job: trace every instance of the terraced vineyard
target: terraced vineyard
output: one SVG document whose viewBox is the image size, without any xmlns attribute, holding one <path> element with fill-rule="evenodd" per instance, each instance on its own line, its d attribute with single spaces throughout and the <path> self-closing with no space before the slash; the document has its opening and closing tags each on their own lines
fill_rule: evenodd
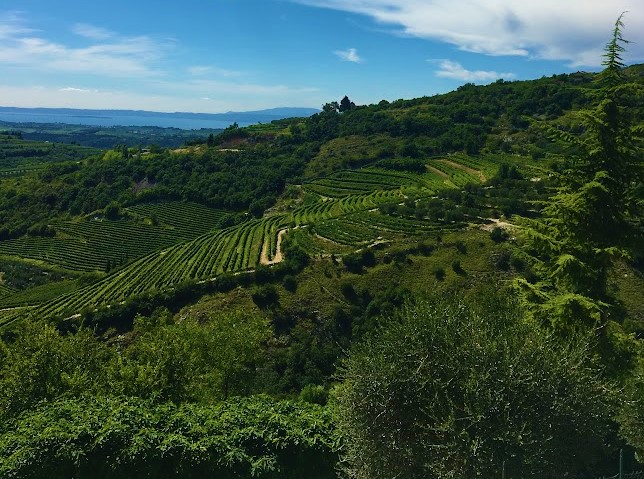
<svg viewBox="0 0 644 479">
<path fill-rule="evenodd" d="M 229 215 L 225 212 L 190 203 L 171 202 L 162 204 L 142 205 L 131 208 L 132 212 L 140 217 L 141 221 L 133 220 L 110 221 L 106 220 L 60 223 L 53 225 L 59 233 L 54 237 L 27 237 L 0 242 L 0 255 L 32 259 L 59 266 L 72 271 L 103 271 L 109 262 L 113 267 L 172 245 L 192 239 L 210 230 L 218 228 Z M 158 224 L 149 224 L 141 220 L 155 216 L 158 220 Z"/>
<path fill-rule="evenodd" d="M 456 187 L 461 187 L 468 183 L 476 183 L 484 181 L 485 177 L 480 170 L 475 170 L 466 165 L 459 163 L 456 158 L 450 160 L 444 159 L 430 160 L 428 163 L 428 167 L 432 168 L 438 175 L 443 177 L 445 185 Z"/>
<path fill-rule="evenodd" d="M 267 249 L 267 257 L 271 259 L 276 248 L 277 232 L 288 224 L 288 218 L 285 214 L 265 219 L 249 221 L 239 225 L 203 235 L 192 241 L 174 246 L 168 249 L 150 254 L 132 263 L 92 285 L 51 302 L 37 310 L 38 314 L 49 315 L 71 314 L 87 307 L 123 301 L 128 297 L 155 290 L 162 290 L 192 279 L 207 279 L 229 271 L 240 271 L 252 269 L 259 263 L 263 249 Z"/>
<path fill-rule="evenodd" d="M 449 223 L 424 220 L 416 220 L 382 214 L 377 211 L 362 211 L 341 217 L 332 221 L 322 221 L 314 225 L 314 231 L 320 236 L 334 242 L 346 245 L 361 246 L 376 241 L 402 239 L 412 236 L 424 235 L 433 232 L 459 228 L 464 225 L 457 223 Z"/>
<path fill-rule="evenodd" d="M 425 186 L 426 182 L 424 176 L 409 173 L 397 172 L 375 169 L 363 169 L 361 170 L 348 170 L 340 171 L 329 176 L 317 179 L 304 185 L 305 189 L 324 197 L 335 198 L 359 194 L 364 194 L 375 191 L 400 189 L 403 186 L 410 185 Z"/>
<path fill-rule="evenodd" d="M 369 169 L 342 172 L 302 185 L 310 196 L 306 203 L 288 212 L 248 221 L 221 229 L 211 228 L 225 219 L 225 214 L 194 205 L 179 204 L 139 205 L 128 210 L 138 220 L 128 226 L 128 222 L 94 222 L 58 225 L 59 231 L 70 237 L 55 238 L 58 246 L 40 249 L 36 242 L 45 238 L 28 238 L 17 241 L 0 243 L 0 255 L 12 250 L 15 255 L 38 256 L 78 269 L 89 269 L 104 266 L 98 262 L 101 255 L 91 254 L 91 248 L 105 250 L 103 254 L 127 252 L 134 261 L 112 272 L 100 281 L 31 308 L 0 311 L 0 324 L 8 322 L 27 311 L 39 316 L 67 317 L 84 310 L 122 302 L 131 297 L 150 292 L 169 290 L 189 280 L 206 281 L 226 272 L 250 271 L 260 263 L 269 264 L 278 254 L 278 239 L 280 231 L 296 227 L 297 242 L 310 241 L 322 255 L 324 241 L 331 241 L 340 248 L 356 248 L 375 241 L 401 239 L 462 226 L 455 223 L 448 224 L 390 216 L 380 213 L 377 208 L 384 203 L 403 203 L 408 193 L 433 195 L 437 189 L 481 181 L 482 170 L 474 170 L 475 163 L 459 163 L 459 157 L 447 161 L 431 160 L 427 174 L 422 175 Z M 178 241 L 197 231 L 203 234 L 188 240 Z M 16 245 L 24 245 L 21 253 L 16 253 Z M 133 246 L 139 242 L 146 246 Z"/>
<path fill-rule="evenodd" d="M 196 203 L 186 202 L 164 202 L 162 203 L 137 205 L 128 208 L 127 211 L 140 217 L 150 219 L 152 223 L 157 223 L 172 229 L 175 235 L 186 240 L 194 238 L 211 230 L 220 226 L 230 214 L 226 212 L 210 208 Z"/>
</svg>

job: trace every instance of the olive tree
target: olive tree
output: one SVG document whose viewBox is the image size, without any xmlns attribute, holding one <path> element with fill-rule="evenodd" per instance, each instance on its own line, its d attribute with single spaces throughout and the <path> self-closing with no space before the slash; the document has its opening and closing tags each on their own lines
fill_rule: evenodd
<svg viewBox="0 0 644 479">
<path fill-rule="evenodd" d="M 431 299 L 408 305 L 383 327 L 355 346 L 341 366 L 339 376 L 341 382 L 334 392 L 335 419 L 344 444 L 342 450 L 346 473 L 355 478 L 454 478 L 499 477 L 505 464 L 506 477 L 549 477 L 556 470 L 558 475 L 577 471 L 604 452 L 604 439 L 614 433 L 610 419 L 613 409 L 611 389 L 598 370 L 589 364 L 587 340 L 560 340 L 535 323 L 524 320 L 517 306 L 490 295 L 478 298 L 479 305 L 469 306 L 457 298 Z"/>
</svg>

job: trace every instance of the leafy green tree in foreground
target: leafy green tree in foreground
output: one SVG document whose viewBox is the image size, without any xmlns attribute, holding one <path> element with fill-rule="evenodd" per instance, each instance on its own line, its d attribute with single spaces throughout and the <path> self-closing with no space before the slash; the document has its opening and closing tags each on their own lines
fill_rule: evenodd
<svg viewBox="0 0 644 479">
<path fill-rule="evenodd" d="M 605 326 L 611 317 L 613 301 L 609 295 L 608 278 L 610 269 L 615 259 L 627 256 L 628 250 L 644 237 L 641 227 L 642 201 L 636 193 L 641 187 L 643 178 L 642 157 L 642 128 L 634 112 L 643 92 L 639 85 L 625 81 L 621 56 L 626 42 L 622 37 L 623 24 L 621 15 L 616 22 L 612 38 L 605 48 L 605 69 L 599 76 L 599 104 L 592 110 L 582 112 L 582 121 L 586 131 L 580 138 L 560 131 L 560 138 L 578 147 L 581 155 L 561 179 L 561 186 L 542 210 L 543 218 L 539 221 L 526 221 L 529 246 L 534 253 L 533 265 L 540 279 L 535 285 L 521 280 L 519 285 L 530 311 L 545 323 L 550 323 L 553 329 L 563 334 Z"/>
<path fill-rule="evenodd" d="M 613 409 L 609 385 L 602 380 L 598 370 L 588 365 L 588 345 L 583 341 L 562 341 L 531 322 L 523 320 L 515 304 L 504 304 L 498 298 L 481 296 L 476 307 L 468 306 L 456 298 L 435 299 L 407 306 L 382 329 L 355 346 L 340 368 L 342 383 L 334 392 L 335 422 L 344 439 L 343 458 L 349 476 L 359 479 L 392 478 L 403 479 L 500 477 L 504 462 L 507 477 L 560 477 L 580 471 L 606 453 L 605 440 L 613 433 L 610 419 Z"/>
<path fill-rule="evenodd" d="M 255 314 L 242 312 L 219 312 L 201 323 L 192 317 L 176 323 L 169 312 L 160 310 L 149 318 L 137 316 L 134 332 L 125 348 L 110 347 L 97 339 L 91 331 L 83 329 L 73 334 L 61 334 L 53 325 L 43 322 L 26 322 L 18 331 L 17 340 L 5 344 L 0 340 L 0 421 L 15 416 L 43 402 L 50 402 L 60 397 L 73 398 L 108 395 L 137 397 L 158 402 L 172 401 L 176 403 L 193 402 L 212 404 L 233 396 L 250 394 L 256 373 L 255 365 L 261 357 L 263 342 L 270 337 L 271 330 L 267 319 Z"/>
<path fill-rule="evenodd" d="M 221 479 L 244 478 L 285 479 L 334 479 L 336 457 L 330 414 L 321 406 L 302 402 L 280 401 L 263 396 L 231 399 L 214 406 L 190 404 L 156 403 L 138 398 L 118 398 L 97 396 L 81 399 L 60 399 L 25 412 L 20 417 L 0 423 L 0 478 L 31 479 L 74 478 L 81 479 L 138 478 L 216 478 Z"/>
</svg>

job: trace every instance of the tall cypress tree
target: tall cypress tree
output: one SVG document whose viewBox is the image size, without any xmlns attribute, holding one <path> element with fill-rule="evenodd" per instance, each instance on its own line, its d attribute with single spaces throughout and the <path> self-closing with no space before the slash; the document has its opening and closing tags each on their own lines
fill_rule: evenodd
<svg viewBox="0 0 644 479">
<path fill-rule="evenodd" d="M 529 250 L 533 253 L 533 266 L 540 280 L 535 285 L 522 280 L 517 283 L 531 312 L 560 333 L 567 334 L 579 329 L 602 328 L 611 317 L 613 303 L 608 290 L 608 274 L 616 258 L 627 256 L 632 246 L 643 239 L 641 224 L 642 214 L 642 126 L 637 124 L 635 113 L 641 110 L 642 86 L 627 81 L 621 56 L 628 42 L 622 38 L 623 14 L 616 21 L 611 41 L 606 45 L 603 64 L 606 68 L 598 75 L 597 106 L 581 113 L 585 133 L 579 137 L 563 132 L 556 132 L 559 138 L 576 146 L 581 153 L 572 163 L 574 167 L 565 172 L 560 179 L 560 186 L 542 210 L 542 219 L 535 221 L 526 220 Z"/>
</svg>

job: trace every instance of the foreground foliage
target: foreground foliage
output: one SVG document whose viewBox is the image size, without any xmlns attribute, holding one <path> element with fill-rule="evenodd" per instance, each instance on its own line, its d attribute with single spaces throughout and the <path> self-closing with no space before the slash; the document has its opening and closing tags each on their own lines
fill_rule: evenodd
<svg viewBox="0 0 644 479">
<path fill-rule="evenodd" d="M 344 438 L 344 459 L 351 476 L 358 478 L 396 477 L 402 479 L 421 478 L 500 477 L 503 463 L 508 477 L 552 477 L 581 472 L 607 452 L 606 441 L 612 430 L 610 418 L 613 410 L 610 388 L 596 368 L 589 364 L 587 343 L 581 340 L 562 343 L 536 325 L 525 321 L 517 311 L 516 305 L 504 303 L 497 298 L 481 296 L 477 306 L 469 306 L 454 298 L 430 300 L 407 306 L 384 327 L 353 348 L 340 370 L 341 385 L 336 389 L 336 423 Z"/>
<path fill-rule="evenodd" d="M 335 477 L 334 467 L 335 457 L 330 415 L 319 405 L 274 400 L 264 396 L 231 400 L 212 407 L 191 404 L 177 405 L 172 403 L 156 404 L 136 398 L 89 397 L 80 399 L 62 399 L 39 407 L 0 425 L 0 476 L 4 478 L 42 478 L 67 477 L 100 479 L 117 477 L 140 478 L 199 478 L 204 477 L 231 478 L 277 478 L 284 479 L 306 477 L 318 479 Z"/>
</svg>

